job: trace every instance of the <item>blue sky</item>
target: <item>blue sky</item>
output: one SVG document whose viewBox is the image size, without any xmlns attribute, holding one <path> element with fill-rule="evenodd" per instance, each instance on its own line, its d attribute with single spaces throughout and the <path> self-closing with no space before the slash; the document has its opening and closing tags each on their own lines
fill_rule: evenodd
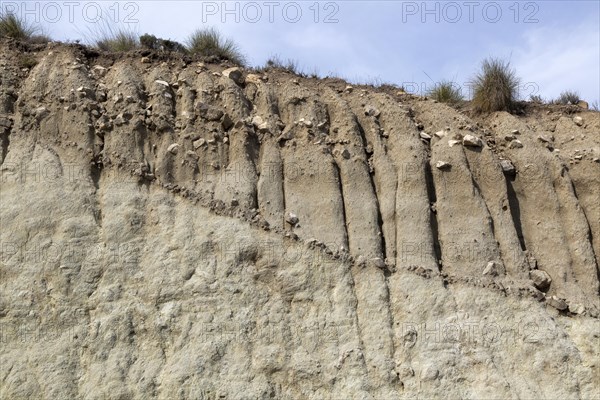
<svg viewBox="0 0 600 400">
<path fill-rule="evenodd" d="M 277 54 L 283 59 L 295 59 L 306 72 L 318 71 L 320 75 L 334 74 L 353 81 L 382 82 L 403 84 L 412 91 L 427 90 L 437 81 L 449 79 L 463 85 L 470 80 L 484 58 L 494 56 L 509 60 L 522 80 L 521 97 L 526 98 L 536 93 L 547 99 L 555 98 L 564 90 L 575 90 L 591 103 L 600 99 L 600 1 L 313 1 L 81 1 L 1 1 L 2 9 L 14 8 L 29 20 L 39 19 L 54 38 L 61 40 L 83 39 L 101 9 L 107 19 L 141 33 L 152 33 L 157 36 L 182 41 L 196 28 L 207 26 L 215 27 L 238 43 L 252 65 L 261 65 L 271 56 Z"/>
</svg>

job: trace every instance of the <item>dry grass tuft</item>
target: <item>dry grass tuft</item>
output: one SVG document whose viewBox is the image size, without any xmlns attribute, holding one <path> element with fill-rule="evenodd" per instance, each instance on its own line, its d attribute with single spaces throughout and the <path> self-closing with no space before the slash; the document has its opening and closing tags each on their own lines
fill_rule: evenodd
<svg viewBox="0 0 600 400">
<path fill-rule="evenodd" d="M 458 103 L 464 100 L 464 96 L 462 94 L 460 86 L 453 82 L 449 81 L 443 81 L 436 84 L 432 89 L 428 91 L 427 95 L 433 99 L 443 103 L 454 104 Z"/>
<path fill-rule="evenodd" d="M 196 30 L 187 40 L 187 45 L 188 51 L 192 54 L 208 57 L 212 56 L 221 59 L 228 60 L 238 65 L 245 65 L 245 58 L 239 49 L 236 43 L 229 39 L 223 38 L 219 32 L 213 28 Z"/>
<path fill-rule="evenodd" d="M 511 111 L 513 110 L 517 96 L 519 84 L 519 80 L 514 70 L 510 67 L 510 63 L 494 58 L 490 58 L 483 61 L 482 65 L 482 69 L 474 78 L 471 84 L 474 92 L 472 103 L 475 109 L 480 112 Z"/>
</svg>

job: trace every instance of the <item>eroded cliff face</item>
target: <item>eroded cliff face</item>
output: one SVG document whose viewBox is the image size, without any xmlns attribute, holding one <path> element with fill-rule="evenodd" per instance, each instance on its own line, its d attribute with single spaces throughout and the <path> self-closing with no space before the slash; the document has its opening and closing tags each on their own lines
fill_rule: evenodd
<svg viewBox="0 0 600 400">
<path fill-rule="evenodd" d="M 31 71 L 19 69 L 19 52 L 8 43 L 0 43 L 1 204 L 0 393 L 3 398 L 233 398 L 529 398 L 598 399 L 600 346 L 598 259 L 600 252 L 600 114 L 541 106 L 520 117 L 501 112 L 481 119 L 426 99 L 349 86 L 340 81 L 302 79 L 280 71 L 230 71 L 225 66 L 173 60 L 144 62 L 136 55 L 114 59 L 97 57 L 76 46 L 52 45 L 37 51 L 38 64 Z"/>
</svg>

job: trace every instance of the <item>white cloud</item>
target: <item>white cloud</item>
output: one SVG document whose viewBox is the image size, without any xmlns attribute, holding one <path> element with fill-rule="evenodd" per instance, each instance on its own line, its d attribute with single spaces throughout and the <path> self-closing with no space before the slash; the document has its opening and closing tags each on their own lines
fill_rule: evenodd
<svg viewBox="0 0 600 400">
<path fill-rule="evenodd" d="M 539 85 L 541 96 L 548 98 L 556 98 L 563 90 L 577 90 L 582 97 L 590 101 L 597 101 L 600 97 L 600 37 L 597 23 L 585 23 L 570 29 L 552 27 L 534 28 L 524 33 L 524 43 L 513 55 L 513 65 L 524 82 L 534 82 Z"/>
</svg>

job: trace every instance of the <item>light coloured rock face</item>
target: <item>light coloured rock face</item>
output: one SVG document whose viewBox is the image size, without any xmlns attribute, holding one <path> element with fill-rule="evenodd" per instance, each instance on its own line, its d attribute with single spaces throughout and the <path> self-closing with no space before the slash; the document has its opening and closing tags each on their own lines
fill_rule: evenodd
<svg viewBox="0 0 600 400">
<path fill-rule="evenodd" d="M 75 47 L 57 46 L 40 51 L 38 65 L 27 75 L 18 68 L 16 52 L 0 41 L 0 173 L 0 335 L 0 398 L 75 398 L 108 399 L 149 398 L 310 398 L 314 399 L 521 398 L 593 399 L 600 392 L 598 296 L 599 213 L 599 114 L 585 111 L 585 125 L 575 126 L 570 116 L 519 118 L 501 112 L 476 122 L 443 104 L 348 88 L 344 84 L 298 80 L 295 85 L 286 73 L 270 73 L 259 85 L 235 82 L 216 65 L 184 67 L 175 61 L 155 66 L 132 58 L 88 61 Z M 468 125 L 480 146 L 448 145 Z M 551 136 L 560 153 L 549 151 L 538 135 Z M 524 147 L 513 149 L 503 137 L 517 134 Z M 435 134 L 424 141 L 417 126 Z"/>
</svg>

